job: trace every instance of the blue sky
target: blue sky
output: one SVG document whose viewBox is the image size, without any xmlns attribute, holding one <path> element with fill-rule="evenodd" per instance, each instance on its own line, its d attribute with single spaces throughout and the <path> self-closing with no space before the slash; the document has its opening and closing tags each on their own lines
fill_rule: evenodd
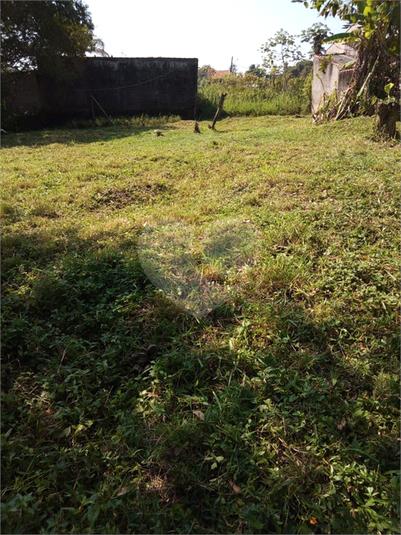
<svg viewBox="0 0 401 535">
<path fill-rule="evenodd" d="M 326 23 L 334 34 L 342 31 L 343 23 L 337 19 L 319 17 L 315 10 L 307 9 L 301 4 L 294 4 L 289 0 L 148 0 L 83 0 L 88 5 L 95 27 L 95 34 L 104 41 L 106 52 L 115 57 L 165 57 L 198 58 L 200 66 L 208 64 L 218 70 L 229 69 L 232 56 L 239 70 L 243 72 L 252 64 L 262 64 L 262 57 L 259 51 L 260 47 L 281 28 L 294 35 L 318 22 Z M 303 44 L 303 52 L 309 48 Z"/>
</svg>

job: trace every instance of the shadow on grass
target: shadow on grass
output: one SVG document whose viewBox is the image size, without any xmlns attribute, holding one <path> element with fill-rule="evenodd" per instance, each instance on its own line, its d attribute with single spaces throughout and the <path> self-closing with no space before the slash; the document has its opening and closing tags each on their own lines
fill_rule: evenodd
<svg viewBox="0 0 401 535">
<path fill-rule="evenodd" d="M 365 532 L 378 515 L 381 523 L 394 522 L 396 503 L 390 503 L 395 484 L 388 473 L 398 468 L 398 453 L 375 404 L 379 398 L 371 377 L 357 369 L 353 370 L 341 356 L 338 324 L 333 320 L 318 325 L 288 298 L 271 304 L 266 320 L 273 334 L 262 347 L 252 341 L 252 311 L 243 300 L 222 305 L 199 322 L 170 303 L 148 282 L 136 255 L 136 234 L 130 239 L 114 240 L 113 246 L 99 248 L 98 237 L 83 241 L 73 227 L 60 240 L 39 234 L 9 236 L 3 241 L 3 427 L 6 435 L 3 446 L 3 528 L 10 533 L 54 532 L 253 533 Z M 390 415 L 395 400 L 384 390 L 382 401 Z M 370 488 L 382 497 L 366 511 Z"/>
<path fill-rule="evenodd" d="M 163 134 L 176 128 L 173 123 L 167 126 L 163 124 L 159 125 L 156 123 L 151 126 L 126 126 L 112 125 L 100 127 L 72 128 L 58 128 L 16 133 L 10 133 L 2 136 L 1 142 L 2 148 L 9 148 L 17 146 L 43 146 L 53 144 L 62 144 L 66 145 L 75 144 L 80 144 L 101 143 L 123 138 L 142 135 L 147 133 L 150 135 L 156 130 Z"/>
</svg>

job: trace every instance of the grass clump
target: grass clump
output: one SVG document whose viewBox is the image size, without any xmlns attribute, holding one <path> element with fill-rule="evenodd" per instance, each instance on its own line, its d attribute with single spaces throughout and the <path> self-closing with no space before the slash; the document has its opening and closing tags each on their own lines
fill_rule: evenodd
<svg viewBox="0 0 401 535">
<path fill-rule="evenodd" d="M 180 121 L 180 116 L 149 116 L 145 114 L 136 116 L 118 117 L 109 118 L 104 116 L 97 116 L 92 119 L 73 119 L 69 121 L 64 125 L 63 129 L 74 129 L 76 128 L 85 129 L 93 127 L 108 127 L 112 126 L 123 127 L 128 127 L 128 128 L 137 126 L 146 127 L 152 127 L 159 126 Z"/>
<path fill-rule="evenodd" d="M 399 533 L 399 312 L 398 255 L 399 251 L 398 152 L 391 143 L 375 144 L 367 135 L 371 120 L 363 117 L 314 127 L 307 118 L 260 117 L 222 119 L 213 132 L 200 120 L 201 135 L 193 133 L 192 124 L 179 121 L 158 126 L 159 136 L 149 126 L 116 126 L 86 130 L 51 130 L 7 135 L 3 140 L 2 347 L 2 530 L 7 533 Z M 165 288 L 149 275 L 140 252 L 148 229 L 158 229 L 163 249 L 150 240 L 146 252 L 157 269 L 158 254 L 167 251 L 161 280 L 182 280 L 179 259 L 189 257 L 187 266 L 216 284 L 228 279 L 235 291 L 218 300 L 207 314 L 190 314 Z M 241 242 L 227 238 L 234 222 L 239 228 L 256 229 Z M 179 239 L 176 263 L 168 254 L 170 244 Z"/>
</svg>

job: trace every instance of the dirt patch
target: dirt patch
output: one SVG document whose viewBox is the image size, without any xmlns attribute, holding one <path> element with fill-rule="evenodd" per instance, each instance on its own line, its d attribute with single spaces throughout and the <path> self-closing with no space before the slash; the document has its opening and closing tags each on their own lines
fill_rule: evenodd
<svg viewBox="0 0 401 535">
<path fill-rule="evenodd" d="M 162 196 L 164 198 L 173 194 L 175 189 L 163 183 L 146 183 L 144 184 L 134 185 L 127 188 L 106 188 L 95 193 L 90 197 L 88 209 L 95 210 L 105 206 L 111 206 L 114 208 L 121 209 L 129 205 L 146 204 L 151 203 Z"/>
</svg>

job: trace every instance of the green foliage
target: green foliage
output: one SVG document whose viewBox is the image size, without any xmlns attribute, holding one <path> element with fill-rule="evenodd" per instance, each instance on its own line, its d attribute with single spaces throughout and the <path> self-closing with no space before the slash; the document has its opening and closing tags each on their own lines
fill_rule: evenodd
<svg viewBox="0 0 401 535">
<path fill-rule="evenodd" d="M 113 117 L 112 124 L 117 127 L 123 127 L 127 128 L 136 126 L 145 127 L 157 127 L 165 125 L 168 123 L 173 123 L 181 120 L 179 116 L 170 115 L 168 116 L 150 116 L 143 114 L 139 116 L 127 117 Z M 72 119 L 65 124 L 65 128 L 70 129 L 86 129 L 96 127 L 104 128 L 105 127 L 110 127 L 110 120 L 103 116 L 98 116 L 93 119 Z"/>
<path fill-rule="evenodd" d="M 258 77 L 259 78 L 265 78 L 266 76 L 266 71 L 259 65 L 252 64 L 248 69 L 245 74 L 250 74 Z"/>
<path fill-rule="evenodd" d="M 270 76 L 282 75 L 287 82 L 288 72 L 288 67 L 292 64 L 302 60 L 303 57 L 299 47 L 296 43 L 296 37 L 281 29 L 261 47 L 261 51 L 264 55 L 263 60 L 263 66 L 269 70 Z"/>
<path fill-rule="evenodd" d="M 198 116 L 202 118 L 213 117 L 217 107 L 221 93 L 225 91 L 228 95 L 225 101 L 222 116 L 249 116 L 306 114 L 310 112 L 311 92 L 311 85 L 307 78 L 290 78 L 286 81 L 283 77 L 272 79 L 264 79 L 251 74 L 232 75 L 217 83 L 208 83 L 198 88 Z"/>
<path fill-rule="evenodd" d="M 293 78 L 303 78 L 308 77 L 312 74 L 313 68 L 313 62 L 311 61 L 305 60 L 301 60 L 291 67 L 289 67 L 288 72 L 289 76 Z"/>
<path fill-rule="evenodd" d="M 306 42 L 311 44 L 312 48 L 310 52 L 310 56 L 312 59 L 315 54 L 319 55 L 324 53 L 323 43 L 332 33 L 328 27 L 328 26 L 322 23 L 314 23 L 309 29 L 301 31 L 301 42 Z"/>
<path fill-rule="evenodd" d="M 67 90 L 69 85 L 79 76 L 79 67 L 75 59 L 84 57 L 86 52 L 90 50 L 98 49 L 102 41 L 94 38 L 93 32 L 94 28 L 88 8 L 79 0 L 57 1 L 22 1 L 6 0 L 1 7 L 1 28 L 2 38 L 1 65 L 2 89 L 3 98 L 1 103 L 2 125 L 4 129 L 18 129 L 22 119 L 12 115 L 6 105 L 14 100 L 16 80 L 14 76 L 15 71 L 28 71 L 34 69 L 38 72 L 39 80 L 52 85 L 54 91 L 60 88 Z"/>
<path fill-rule="evenodd" d="M 313 127 L 308 118 L 278 117 L 226 118 L 212 132 L 205 121 L 199 121 L 200 134 L 193 134 L 193 125 L 180 120 L 159 125 L 162 136 L 155 135 L 153 127 L 121 123 L 98 128 L 53 130 L 11 134 L 2 139 L 2 506 L 2 532 L 16 533 L 399 533 L 399 224 L 398 181 L 399 152 L 393 143 L 374 144 L 366 135 L 372 121 L 366 117 Z M 198 321 L 172 303 L 148 279 L 138 258 L 138 246 L 144 230 L 164 221 L 219 229 L 232 214 L 258 228 L 262 245 L 259 261 L 243 272 L 243 283 L 233 296 Z"/>
<path fill-rule="evenodd" d="M 213 75 L 216 71 L 209 65 L 204 65 L 198 69 L 198 83 L 202 84 L 204 82 L 213 76 Z"/>
<path fill-rule="evenodd" d="M 81 57 L 93 46 L 93 34 L 94 26 L 87 8 L 80 0 L 66 1 L 56 1 L 36 2 L 14 1 L 9 0 L 2 4 L 1 15 L 2 47 L 2 72 L 32 68 L 37 68 L 39 72 L 48 74 L 57 72 L 61 56 L 74 57 Z"/>
</svg>

